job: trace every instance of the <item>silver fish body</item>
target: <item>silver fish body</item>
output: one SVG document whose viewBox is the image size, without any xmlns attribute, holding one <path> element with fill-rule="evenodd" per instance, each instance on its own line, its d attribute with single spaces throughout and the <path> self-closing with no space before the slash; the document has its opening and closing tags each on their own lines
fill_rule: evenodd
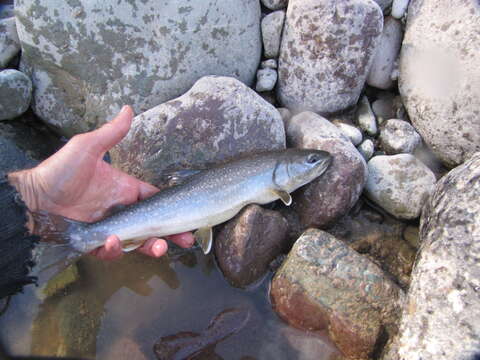
<svg viewBox="0 0 480 360">
<path fill-rule="evenodd" d="M 158 237 L 200 229 L 207 229 L 224 222 L 235 216 L 243 207 L 251 203 L 265 204 L 281 198 L 287 205 L 291 200 L 288 194 L 321 175 L 328 167 L 332 158 L 328 152 L 316 150 L 296 149 L 287 150 L 263 153 L 237 160 L 205 170 L 188 178 L 185 183 L 163 190 L 150 198 L 130 206 L 112 216 L 98 222 L 89 224 L 70 221 L 64 237 L 75 250 L 82 252 L 88 252 L 103 245 L 107 236 L 114 234 L 119 237 L 125 246 L 136 247 L 149 237 Z"/>
</svg>

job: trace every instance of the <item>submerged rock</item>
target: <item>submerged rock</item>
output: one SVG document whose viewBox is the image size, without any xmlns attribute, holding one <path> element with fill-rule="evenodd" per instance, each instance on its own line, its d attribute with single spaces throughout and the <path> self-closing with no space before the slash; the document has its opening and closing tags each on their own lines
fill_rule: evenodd
<svg viewBox="0 0 480 360">
<path fill-rule="evenodd" d="M 351 142 L 336 126 L 321 116 L 311 112 L 303 112 L 291 118 L 288 123 L 287 138 L 289 145 L 298 148 L 308 148 L 329 151 L 333 157 L 332 164 L 320 178 L 301 188 L 293 194 L 294 207 L 298 212 L 304 226 L 324 227 L 332 223 L 340 217 L 347 213 L 356 202 L 361 194 L 367 178 L 367 167 L 364 159 Z"/>
<path fill-rule="evenodd" d="M 32 83 L 29 77 L 19 71 L 11 69 L 0 71 L 0 120 L 12 119 L 26 112 L 30 104 L 32 93 Z"/>
<path fill-rule="evenodd" d="M 200 77 L 207 75 L 221 75 L 235 77 L 248 85 L 252 84 L 261 57 L 260 6 L 258 0 L 191 1 L 187 0 L 170 1 L 134 0 L 125 1 L 109 0 L 95 2 L 84 0 L 69 1 L 57 0 L 42 2 L 31 0 L 19 0 L 15 3 L 18 32 L 23 51 L 22 56 L 23 69 L 31 76 L 34 84 L 34 112 L 65 135 L 88 131 L 115 115 L 124 104 L 131 104 L 137 114 L 185 93 Z"/>
<path fill-rule="evenodd" d="M 397 119 L 390 119 L 383 124 L 379 137 L 380 143 L 384 151 L 388 154 L 409 153 L 413 153 L 417 147 L 421 144 L 421 136 L 416 132 L 414 127 L 405 121 Z"/>
<path fill-rule="evenodd" d="M 263 18 L 261 23 L 263 43 L 264 45 L 264 56 L 267 58 L 274 58 L 278 57 L 279 50 L 282 31 L 283 26 L 285 18 L 285 11 L 280 10 L 271 13 L 267 15 Z"/>
<path fill-rule="evenodd" d="M 288 224 L 284 217 L 278 212 L 264 209 L 257 205 L 250 205 L 245 208 L 233 219 L 226 224 L 215 239 L 214 244 L 216 257 L 220 268 L 229 282 L 236 287 L 245 287 L 259 280 L 267 273 L 270 263 L 279 255 L 288 249 Z"/>
<path fill-rule="evenodd" d="M 288 257 L 272 281 L 271 297 L 274 308 L 281 317 L 294 327 L 315 332 L 326 331 L 340 351 L 349 358 L 369 359 L 381 337 L 395 333 L 395 323 L 399 310 L 397 301 L 403 297 L 403 291 L 384 274 L 382 270 L 372 262 L 326 232 L 310 228 L 298 239 Z"/>
<path fill-rule="evenodd" d="M 384 360 L 424 360 L 477 359 L 480 354 L 479 338 L 480 334 L 480 236 L 480 152 L 476 154 L 464 164 L 454 169 L 439 181 L 422 215 L 420 233 L 421 243 L 419 252 L 412 275 L 412 280 L 403 312 L 399 335 Z"/>
<path fill-rule="evenodd" d="M 20 49 L 20 43 L 16 29 L 15 18 L 11 17 L 3 19 L 2 20 L 0 16 L 0 69 L 6 67 L 9 62 L 19 53 Z"/>
<path fill-rule="evenodd" d="M 242 154 L 285 148 L 285 133 L 282 119 L 277 110 L 244 84 L 233 78 L 209 76 L 201 79 L 184 95 L 152 109 L 134 118 L 130 132 L 111 152 L 112 163 L 121 169 L 145 181 L 160 185 L 163 170 L 199 169 L 237 157 Z"/>
<path fill-rule="evenodd" d="M 324 114 L 340 111 L 356 104 L 364 85 L 376 48 L 383 24 L 383 15 L 379 7 L 371 0 L 290 0 L 288 7 L 279 60 L 279 79 L 277 95 L 283 106 L 298 110 L 310 110 Z"/>
</svg>

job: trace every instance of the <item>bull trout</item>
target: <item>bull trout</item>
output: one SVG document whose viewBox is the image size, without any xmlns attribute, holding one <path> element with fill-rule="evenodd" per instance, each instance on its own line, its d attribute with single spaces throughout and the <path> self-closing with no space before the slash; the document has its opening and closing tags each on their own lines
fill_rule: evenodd
<svg viewBox="0 0 480 360">
<path fill-rule="evenodd" d="M 121 240 L 124 251 L 130 251 L 140 246 L 146 239 L 197 230 L 194 235 L 206 255 L 212 247 L 212 227 L 231 219 L 245 206 L 252 203 L 265 204 L 280 199 L 288 206 L 292 201 L 290 193 L 320 176 L 328 167 L 332 159 L 328 152 L 318 150 L 296 149 L 288 149 L 280 151 L 267 152 L 236 160 L 204 170 L 187 178 L 184 183 L 163 190 L 147 199 L 129 206 L 116 214 L 94 223 L 84 223 L 44 213 L 33 214 L 40 233 L 54 243 L 66 244 L 80 253 L 86 253 L 103 245 L 108 236 L 114 234 Z"/>
</svg>

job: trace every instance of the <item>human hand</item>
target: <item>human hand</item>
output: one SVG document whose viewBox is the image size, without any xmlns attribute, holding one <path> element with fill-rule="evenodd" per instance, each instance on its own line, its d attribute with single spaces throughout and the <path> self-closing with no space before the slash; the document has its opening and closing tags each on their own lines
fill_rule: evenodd
<svg viewBox="0 0 480 360">
<path fill-rule="evenodd" d="M 128 106 L 124 106 L 115 119 L 96 130 L 75 136 L 60 150 L 34 168 L 9 174 L 9 182 L 16 187 L 28 208 L 32 211 L 41 210 L 80 221 L 93 222 L 102 218 L 112 206 L 121 204 L 127 205 L 149 197 L 158 191 L 156 187 L 141 181 L 113 167 L 103 160 L 105 153 L 122 140 L 129 131 L 133 117 L 133 110 Z M 93 254 L 102 259 L 113 259 L 122 256 L 121 245 L 118 237 L 113 234 L 107 238 L 104 246 L 95 250 Z M 155 257 L 159 257 L 165 254 L 168 248 L 166 241 L 162 239 L 153 238 L 146 241 L 138 250 L 144 254 Z M 181 247 L 189 247 L 193 244 L 194 238 L 190 232 L 166 237 Z"/>
</svg>

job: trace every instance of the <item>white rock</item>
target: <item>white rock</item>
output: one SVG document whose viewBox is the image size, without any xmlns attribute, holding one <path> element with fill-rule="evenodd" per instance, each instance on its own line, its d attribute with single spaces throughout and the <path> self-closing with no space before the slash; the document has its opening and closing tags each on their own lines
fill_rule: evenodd
<svg viewBox="0 0 480 360">
<path fill-rule="evenodd" d="M 32 95 L 32 82 L 26 75 L 19 71 L 10 69 L 0 71 L 0 120 L 10 119 L 18 116 L 25 112 L 29 107 Z"/>
<path fill-rule="evenodd" d="M 358 124 L 360 128 L 368 134 L 372 136 L 376 135 L 378 130 L 377 127 L 375 116 L 371 108 L 367 97 L 365 96 L 360 100 L 356 115 Z"/>
<path fill-rule="evenodd" d="M 392 17 L 386 17 L 383 30 L 376 52 L 374 59 L 367 78 L 367 83 L 371 86 L 382 89 L 389 89 L 393 84 L 391 77 L 392 72 L 395 66 L 395 62 L 398 56 L 401 45 L 403 33 L 402 32 L 402 25 L 400 21 Z"/>
<path fill-rule="evenodd" d="M 277 71 L 273 69 L 268 68 L 266 69 L 261 69 L 257 71 L 257 78 L 256 91 L 259 92 L 271 91 L 274 87 L 276 83 L 278 75 L 277 76 Z"/>
<path fill-rule="evenodd" d="M 408 6 L 410 0 L 393 0 L 391 15 L 397 19 L 401 19 L 405 14 L 407 10 Z"/>
<path fill-rule="evenodd" d="M 288 4 L 288 0 L 261 0 L 262 4 L 266 7 L 272 10 L 280 10 L 278 9 L 286 8 Z"/>
<path fill-rule="evenodd" d="M 369 139 L 367 139 L 363 141 L 357 148 L 360 153 L 364 157 L 366 161 L 370 160 L 375 150 L 373 141 Z"/>
<path fill-rule="evenodd" d="M 262 69 L 269 68 L 273 69 L 277 69 L 277 63 L 276 59 L 267 59 L 269 60 L 262 61 L 260 65 L 261 70 Z"/>
<path fill-rule="evenodd" d="M 270 13 L 262 19 L 261 23 L 262 35 L 264 47 L 264 56 L 267 58 L 274 58 L 278 57 L 280 45 L 282 30 L 285 18 L 285 11 L 281 10 Z"/>
<path fill-rule="evenodd" d="M 19 53 L 20 49 L 20 43 L 16 29 L 15 18 L 13 17 L 0 20 L 0 69 L 5 67 L 13 58 L 13 57 Z"/>
<path fill-rule="evenodd" d="M 391 156 L 387 155 L 374 156 L 368 163 L 369 174 L 365 190 L 366 195 L 374 202 L 391 214 L 402 219 L 413 219 L 418 217 L 425 202 L 433 191 L 436 181 L 435 176 L 432 171 L 417 159 L 410 154 L 400 154 Z"/>
<path fill-rule="evenodd" d="M 381 130 L 379 139 L 382 147 L 387 154 L 412 153 L 421 143 L 421 138 L 412 125 L 405 121 L 397 119 L 391 119 L 386 121 Z"/>
<path fill-rule="evenodd" d="M 362 133 L 354 126 L 345 123 L 339 122 L 335 122 L 335 124 L 345 136 L 347 136 L 350 140 L 355 146 L 359 145 L 362 141 L 363 137 L 362 138 Z"/>
</svg>

